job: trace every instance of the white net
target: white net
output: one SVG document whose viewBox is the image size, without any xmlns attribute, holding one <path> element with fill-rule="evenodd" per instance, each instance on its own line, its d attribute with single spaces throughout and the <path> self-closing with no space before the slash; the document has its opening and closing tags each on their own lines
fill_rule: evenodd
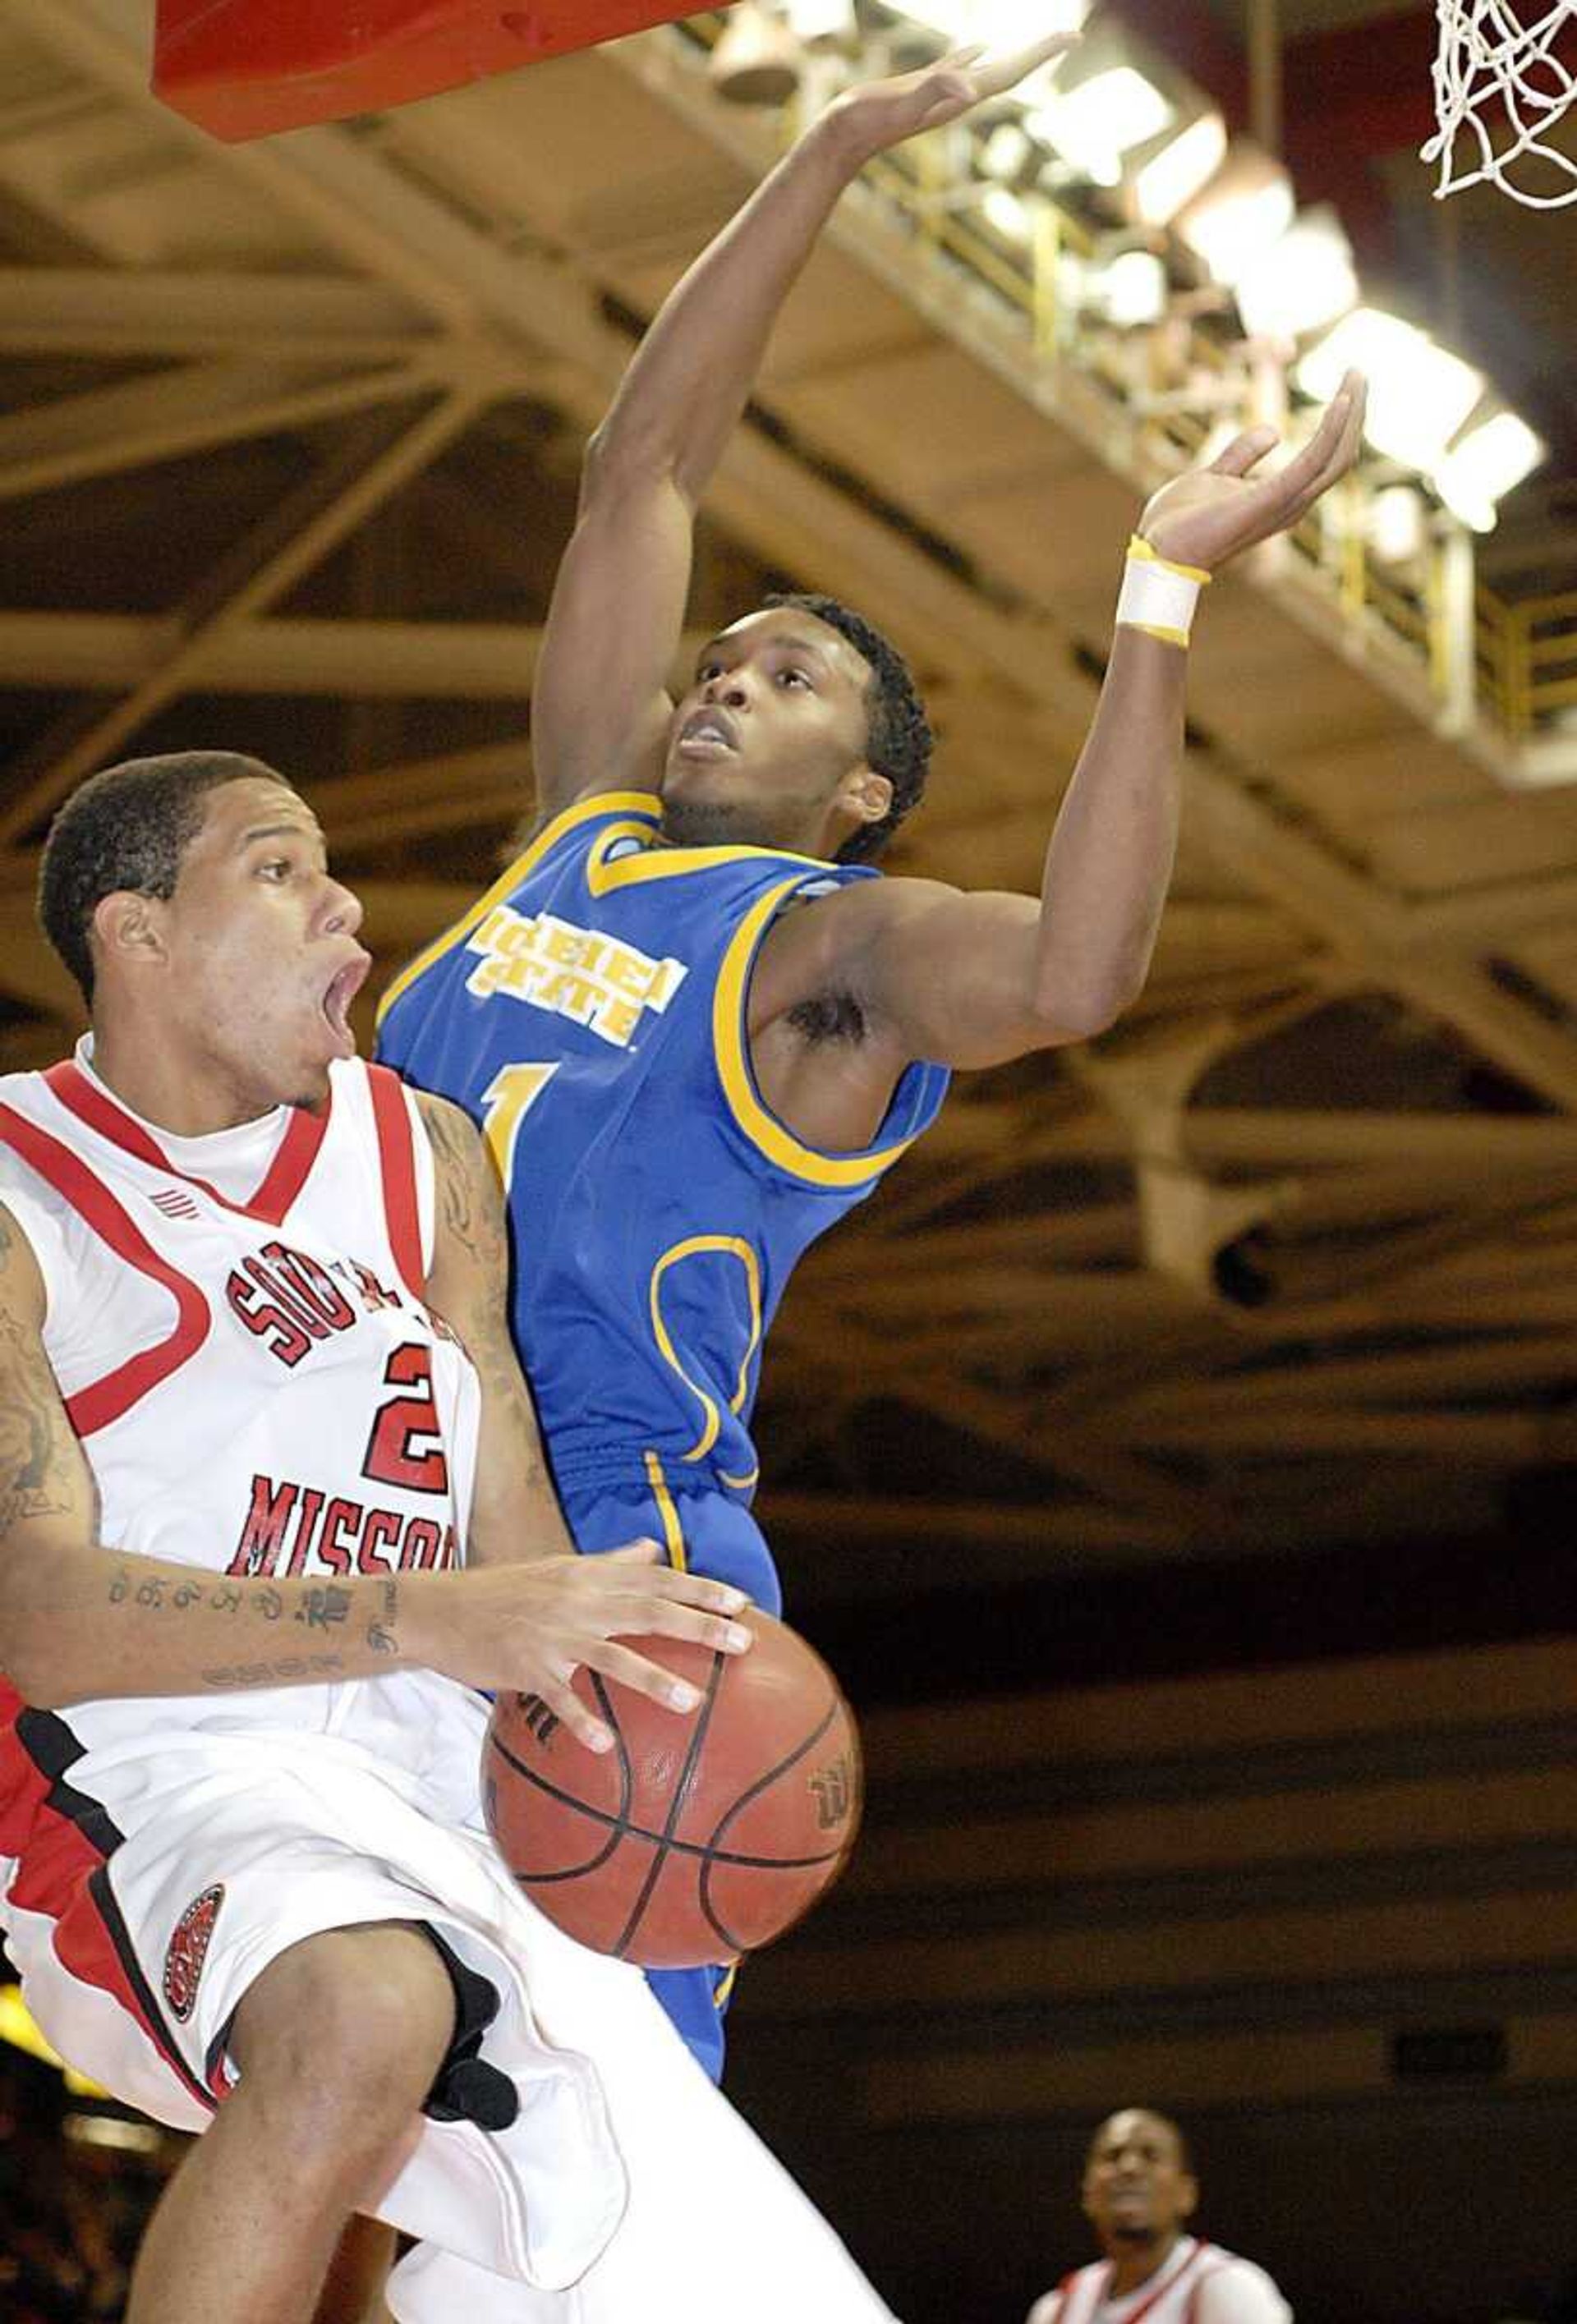
<svg viewBox="0 0 1577 2324">
<path fill-rule="evenodd" d="M 1520 203 L 1545 209 L 1577 201 L 1577 158 L 1570 133 L 1553 142 L 1552 134 L 1577 94 L 1577 0 L 1436 0 L 1439 28 L 1434 81 L 1438 132 L 1421 150 L 1421 159 L 1440 164 L 1436 199 L 1481 182 L 1492 182 Z"/>
</svg>

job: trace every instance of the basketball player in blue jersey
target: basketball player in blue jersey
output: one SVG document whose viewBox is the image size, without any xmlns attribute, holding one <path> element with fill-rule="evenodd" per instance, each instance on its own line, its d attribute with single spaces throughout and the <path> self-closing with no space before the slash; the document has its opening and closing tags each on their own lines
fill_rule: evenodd
<svg viewBox="0 0 1577 2324">
<path fill-rule="evenodd" d="M 1052 39 L 993 69 L 973 51 L 844 94 L 807 132 L 669 296 L 587 450 L 577 522 L 555 587 L 531 703 L 540 822 L 522 854 L 466 918 L 394 981 L 382 1013 L 381 1055 L 415 1084 L 456 1100 L 486 1131 L 515 1224 L 512 1321 L 567 1519 L 580 1549 L 596 1553 L 650 1530 L 680 1563 L 730 1580 L 770 1610 L 780 1602 L 774 1566 L 749 1508 L 758 1468 L 748 1429 L 765 1333 L 799 1253 L 874 1185 L 938 1111 L 952 1066 L 980 1066 L 1098 1034 L 1139 991 L 1147 971 L 1175 850 L 1188 619 L 1201 586 L 1226 558 L 1295 521 L 1356 456 L 1362 386 L 1348 380 L 1308 445 L 1275 475 L 1255 474 L 1275 435 L 1258 429 L 1151 499 L 1131 551 L 1102 698 L 1049 842 L 1041 895 L 967 894 L 935 881 L 879 877 L 869 862 L 920 796 L 931 737 L 909 674 L 894 649 L 858 613 L 819 595 L 769 603 L 708 643 L 677 706 L 663 690 L 682 633 L 696 505 L 742 410 L 774 318 L 842 191 L 873 154 L 998 95 L 1066 43 Z M 692 2047 L 715 2070 L 723 2043 L 709 1972 L 654 1978 Z"/>
</svg>

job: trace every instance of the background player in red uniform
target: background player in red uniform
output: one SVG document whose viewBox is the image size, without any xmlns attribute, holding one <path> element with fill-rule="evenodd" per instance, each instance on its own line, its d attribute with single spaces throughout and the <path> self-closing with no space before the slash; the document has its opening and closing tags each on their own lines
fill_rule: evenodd
<svg viewBox="0 0 1577 2324">
<path fill-rule="evenodd" d="M 1268 2275 L 1255 2264 L 1194 2236 L 1189 2227 L 1200 2194 L 1183 2133 L 1170 2118 L 1147 2108 L 1124 2108 L 1100 2125 L 1090 2144 L 1082 2182 L 1082 2202 L 1105 2257 L 1074 2273 L 1034 2304 L 1029 2324 L 1291 2324 L 1291 2311 Z"/>
</svg>

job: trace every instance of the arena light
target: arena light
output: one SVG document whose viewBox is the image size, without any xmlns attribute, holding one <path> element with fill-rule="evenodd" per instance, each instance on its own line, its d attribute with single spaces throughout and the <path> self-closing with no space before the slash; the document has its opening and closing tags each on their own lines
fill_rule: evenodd
<svg viewBox="0 0 1577 2324">
<path fill-rule="evenodd" d="M 1235 140 L 1216 175 L 1173 222 L 1179 239 L 1203 263 L 1215 281 L 1231 289 L 1261 254 L 1279 241 L 1293 223 L 1296 201 L 1289 175 L 1273 157 L 1248 140 Z"/>
<path fill-rule="evenodd" d="M 994 183 L 984 191 L 979 203 L 982 215 L 1002 238 L 1017 246 L 1027 246 L 1032 239 L 1034 230 L 1032 215 L 1026 202 L 1010 189 Z"/>
<path fill-rule="evenodd" d="M 1227 134 L 1221 113 L 1212 109 L 1174 132 L 1164 131 L 1148 158 L 1137 158 L 1131 164 L 1130 209 L 1136 223 L 1164 227 L 1199 193 L 1220 167 L 1227 152 Z"/>
<path fill-rule="evenodd" d="M 1027 120 L 1031 133 L 1051 146 L 1075 172 L 1099 186 L 1116 187 L 1122 181 L 1124 154 L 1167 128 L 1176 118 L 1175 105 L 1155 83 L 1131 64 L 1120 61 L 1093 73 L 1068 88 L 1058 88 L 1047 103 L 1038 106 Z"/>
<path fill-rule="evenodd" d="M 916 0 L 911 4 L 894 12 L 959 45 L 979 42 L 993 51 L 1009 52 L 1056 32 L 1080 32 L 1094 0 L 1047 0 L 1044 5 L 1035 5 L 1035 0 Z M 1037 75 L 1028 86 L 1038 87 L 1041 78 Z"/>
<path fill-rule="evenodd" d="M 1423 330 L 1385 311 L 1362 306 L 1342 319 L 1298 364 L 1293 375 L 1299 388 L 1318 401 L 1328 401 L 1348 369 L 1362 371 L 1370 383 L 1365 436 L 1374 449 L 1419 472 L 1433 472 L 1484 390 L 1484 376 L 1462 358 L 1437 346 Z"/>
<path fill-rule="evenodd" d="M 788 27 L 798 40 L 807 46 L 824 42 L 842 42 L 854 37 L 856 25 L 852 0 L 785 0 L 784 13 Z"/>
<path fill-rule="evenodd" d="M 1370 546 L 1378 561 L 1391 566 L 1410 564 L 1422 554 L 1425 538 L 1425 504 L 1418 489 L 1409 484 L 1394 484 L 1376 493 L 1368 510 L 1365 530 Z"/>
<path fill-rule="evenodd" d="M 1487 531 L 1495 527 L 1498 503 L 1547 457 L 1548 448 L 1531 428 L 1515 413 L 1501 406 L 1467 427 L 1433 472 L 1431 479 L 1446 506 L 1474 530 Z"/>
<path fill-rule="evenodd" d="M 1360 293 L 1351 246 L 1333 209 L 1323 205 L 1299 216 L 1280 238 L 1251 259 L 1236 281 L 1235 297 L 1246 332 L 1252 337 L 1294 338 L 1329 325 L 1357 305 Z"/>
<path fill-rule="evenodd" d="M 1163 263 L 1153 252 L 1131 247 L 1111 259 L 1093 276 L 1092 304 L 1107 321 L 1122 329 L 1157 322 L 1167 312 L 1169 283 Z"/>
<path fill-rule="evenodd" d="M 1019 121 L 1010 119 L 997 123 L 980 146 L 975 156 L 979 168 L 987 176 L 1004 184 L 1011 184 L 1024 175 L 1029 165 L 1039 158 L 1033 142 Z"/>
</svg>

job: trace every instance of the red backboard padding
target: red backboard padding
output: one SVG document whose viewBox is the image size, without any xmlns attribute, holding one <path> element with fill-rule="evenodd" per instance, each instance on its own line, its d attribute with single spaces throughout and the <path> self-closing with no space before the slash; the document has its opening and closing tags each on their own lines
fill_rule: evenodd
<svg viewBox="0 0 1577 2324">
<path fill-rule="evenodd" d="M 404 103 L 545 57 L 595 44 L 691 12 L 659 0 L 539 0 L 515 8 L 485 0 L 157 0 L 152 89 L 165 103 L 224 140 L 238 141 Z"/>
</svg>

